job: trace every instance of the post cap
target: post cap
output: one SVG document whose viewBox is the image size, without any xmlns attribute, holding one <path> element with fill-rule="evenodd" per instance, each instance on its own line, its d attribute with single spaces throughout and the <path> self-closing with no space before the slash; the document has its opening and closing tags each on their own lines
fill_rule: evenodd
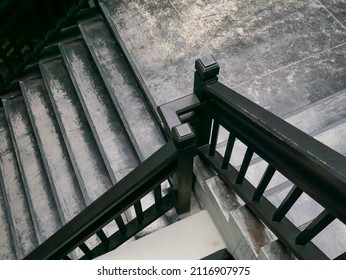
<svg viewBox="0 0 346 280">
<path fill-rule="evenodd" d="M 219 65 L 215 59 L 212 55 L 208 55 L 195 61 L 195 68 L 202 80 L 208 80 L 214 78 L 216 78 L 219 73 L 220 69 Z"/>
<path fill-rule="evenodd" d="M 181 147 L 183 146 L 187 146 L 193 144 L 195 140 L 195 135 L 192 130 L 189 124 L 188 123 L 184 123 L 184 124 L 179 125 L 172 128 L 172 134 L 173 138 L 177 144 Z"/>
</svg>

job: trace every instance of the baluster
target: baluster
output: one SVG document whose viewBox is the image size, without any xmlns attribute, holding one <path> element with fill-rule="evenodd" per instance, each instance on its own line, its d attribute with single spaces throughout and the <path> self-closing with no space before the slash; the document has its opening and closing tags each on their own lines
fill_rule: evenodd
<svg viewBox="0 0 346 280">
<path fill-rule="evenodd" d="M 106 247 L 104 248 L 109 248 L 110 242 L 108 238 L 104 232 L 105 231 L 101 230 L 96 233 L 99 238 L 104 246 Z"/>
<path fill-rule="evenodd" d="M 135 203 L 134 206 L 137 218 L 138 223 L 142 223 L 144 219 L 144 216 L 141 203 L 140 201 L 139 201 Z"/>
<path fill-rule="evenodd" d="M 303 192 L 302 190 L 295 185 L 293 187 L 285 198 L 280 205 L 274 214 L 272 220 L 278 222 L 280 222 L 286 214 L 291 208 L 295 202 L 296 202 Z"/>
<path fill-rule="evenodd" d="M 127 228 L 124 222 L 122 217 L 120 216 L 116 218 L 115 217 L 115 221 L 118 227 L 120 232 L 124 235 L 126 234 L 127 230 Z"/>
<path fill-rule="evenodd" d="M 249 166 L 254 152 L 248 147 L 245 154 L 241 167 L 236 180 L 236 184 L 241 184 L 243 181 L 245 177 L 245 175 Z"/>
<path fill-rule="evenodd" d="M 235 141 L 236 138 L 230 133 L 228 139 L 226 148 L 225 153 L 222 164 L 222 169 L 227 169 L 229 164 L 230 160 L 234 145 Z"/>
<path fill-rule="evenodd" d="M 79 247 L 88 259 L 93 259 L 94 255 L 93 253 L 88 247 L 85 243 L 84 243 L 79 246 Z"/>
<path fill-rule="evenodd" d="M 255 191 L 252 199 L 253 201 L 257 201 L 260 199 L 268 185 L 274 174 L 276 170 L 270 165 L 268 165 L 265 172 L 260 181 Z"/>
<path fill-rule="evenodd" d="M 296 238 L 296 244 L 299 245 L 304 245 L 312 239 L 331 223 L 335 218 L 335 217 L 326 210 L 325 210 L 319 214 L 306 229 L 301 232 Z"/>
<path fill-rule="evenodd" d="M 162 205 L 162 198 L 161 189 L 161 185 L 159 185 L 155 188 L 154 189 L 154 193 L 155 205 L 156 209 L 160 209 Z"/>
<path fill-rule="evenodd" d="M 220 126 L 220 125 L 214 118 L 213 124 L 211 138 L 209 149 L 209 156 L 214 156 L 216 148 L 218 137 L 219 130 Z"/>
</svg>

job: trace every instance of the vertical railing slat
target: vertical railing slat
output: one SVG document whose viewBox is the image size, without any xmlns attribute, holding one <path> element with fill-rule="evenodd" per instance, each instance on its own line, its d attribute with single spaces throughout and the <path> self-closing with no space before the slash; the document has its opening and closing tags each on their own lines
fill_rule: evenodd
<svg viewBox="0 0 346 280">
<path fill-rule="evenodd" d="M 302 190 L 295 185 L 294 185 L 292 189 L 290 191 L 277 209 L 273 216 L 272 220 L 278 222 L 282 220 L 285 215 L 286 215 L 293 205 L 296 202 L 303 192 Z"/>
<path fill-rule="evenodd" d="M 79 247 L 81 250 L 85 255 L 88 259 L 93 259 L 94 255 L 93 253 L 88 247 L 85 243 L 81 244 Z"/>
<path fill-rule="evenodd" d="M 241 184 L 243 181 L 245 177 L 246 173 L 251 161 L 252 157 L 254 153 L 249 147 L 248 147 L 244 156 L 243 161 L 241 165 L 241 167 L 236 180 L 236 184 Z"/>
<path fill-rule="evenodd" d="M 160 209 L 162 205 L 162 198 L 161 189 L 161 185 L 158 185 L 154 190 L 154 196 L 156 209 Z"/>
<path fill-rule="evenodd" d="M 101 230 L 96 233 L 99 238 L 104 246 L 106 247 L 104 248 L 108 248 L 110 244 L 110 242 L 108 238 L 104 232 L 105 231 Z"/>
<path fill-rule="evenodd" d="M 127 230 L 127 228 L 124 222 L 122 217 L 120 216 L 116 218 L 115 217 L 115 221 L 118 227 L 120 232 L 124 235 L 126 234 Z"/>
<path fill-rule="evenodd" d="M 230 133 L 228 139 L 226 148 L 222 164 L 221 168 L 223 169 L 227 169 L 229 164 L 233 149 L 235 141 L 236 138 Z"/>
<path fill-rule="evenodd" d="M 260 199 L 271 180 L 276 170 L 275 168 L 274 168 L 270 165 L 268 165 L 265 172 L 260 181 L 253 195 L 252 201 L 257 201 Z"/>
<path fill-rule="evenodd" d="M 323 210 L 311 223 L 311 224 L 296 237 L 296 244 L 299 245 L 304 245 L 312 239 L 331 223 L 335 218 L 333 215 L 328 212 L 328 210 Z"/>
<path fill-rule="evenodd" d="M 218 137 L 219 130 L 220 126 L 218 122 L 215 119 L 213 122 L 211 138 L 209 149 L 209 156 L 214 156 L 216 148 Z"/>
<path fill-rule="evenodd" d="M 138 223 L 142 223 L 144 219 L 143 211 L 142 206 L 140 201 L 136 202 L 134 205 L 135 211 L 137 218 Z"/>
</svg>

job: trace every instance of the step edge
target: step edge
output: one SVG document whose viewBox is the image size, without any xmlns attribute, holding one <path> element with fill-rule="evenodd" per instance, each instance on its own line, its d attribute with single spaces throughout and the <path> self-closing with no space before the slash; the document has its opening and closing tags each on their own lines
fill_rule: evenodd
<svg viewBox="0 0 346 280">
<path fill-rule="evenodd" d="M 9 119 L 9 113 L 6 105 L 7 101 L 8 100 L 4 100 L 4 108 L 7 121 L 11 138 L 15 153 L 21 177 L 23 183 L 24 189 L 28 204 L 35 231 L 38 242 L 40 244 L 44 241 L 44 237 L 42 235 L 40 231 L 40 227 L 34 211 L 33 201 L 31 197 L 30 193 L 28 190 L 28 184 L 26 179 L 24 175 L 23 176 L 24 171 L 23 167 L 22 162 L 19 155 L 17 142 L 15 138 L 13 130 L 12 125 Z M 23 98 L 22 96 L 19 98 Z"/>
<path fill-rule="evenodd" d="M 114 23 L 111 19 L 111 17 L 108 10 L 102 2 L 98 2 L 101 9 L 104 21 L 110 30 L 113 37 L 120 50 L 123 54 L 124 59 L 128 65 L 136 81 L 144 99 L 146 102 L 158 125 L 162 131 L 163 135 L 165 135 L 163 127 L 163 123 L 159 115 L 157 110 L 158 106 L 152 94 L 136 64 L 130 52 L 117 29 Z"/>
<path fill-rule="evenodd" d="M 53 108 L 54 114 L 56 118 L 65 144 L 75 173 L 82 193 L 85 201 L 86 205 L 88 205 L 92 202 L 85 187 L 83 179 L 77 164 L 76 158 L 75 156 L 66 132 L 66 129 L 58 113 L 58 110 L 56 105 L 52 96 L 52 92 L 46 77 L 42 64 L 47 63 L 51 61 L 56 60 L 57 58 L 53 58 L 53 59 L 45 61 L 39 62 L 39 65 L 42 76 L 48 95 L 49 98 Z M 58 58 L 59 59 L 61 59 L 61 57 Z"/>
<path fill-rule="evenodd" d="M 23 82 L 20 83 L 22 90 L 24 99 L 28 113 L 31 124 L 33 128 L 34 133 L 42 159 L 45 170 L 51 187 L 55 203 L 56 202 L 60 218 L 61 219 L 63 224 L 67 223 L 69 219 L 65 216 L 63 209 L 64 208 L 61 202 L 60 198 L 59 193 L 57 190 L 57 186 L 52 176 L 52 168 L 51 168 L 47 158 L 46 159 L 46 154 L 42 144 L 41 138 L 39 134 L 37 126 L 33 116 L 32 108 L 31 107 L 28 99 L 26 95 L 26 87 Z M 70 158 L 67 159 L 70 160 Z M 83 200 L 84 202 L 84 197 Z"/>
<path fill-rule="evenodd" d="M 141 162 L 142 162 L 146 159 L 145 158 L 142 152 L 139 144 L 125 115 L 119 104 L 118 99 L 114 94 L 109 94 L 117 111 L 121 121 L 130 140 Z M 88 40 L 86 39 L 87 35 L 84 31 L 82 25 L 91 22 L 96 19 L 103 19 L 100 17 L 96 17 L 95 19 L 84 21 L 80 21 L 79 24 L 84 40 L 94 61 L 103 81 L 108 91 L 108 92 L 112 92 L 111 86 L 110 86 L 108 81 L 104 77 L 104 72 L 102 69 L 94 52 L 89 46 Z"/>
<path fill-rule="evenodd" d="M 67 57 L 66 58 L 66 53 L 63 44 L 60 44 L 59 47 L 63 60 L 70 78 L 72 82 L 81 104 L 87 120 L 89 124 L 92 133 L 95 139 L 106 167 L 109 174 L 111 178 L 113 185 L 117 183 L 117 179 L 115 173 L 111 167 L 110 161 L 104 148 L 102 144 L 101 145 L 102 142 L 97 132 L 96 131 L 95 125 L 91 117 L 90 112 L 86 104 L 83 96 L 78 85 L 71 69 L 71 65 Z"/>
</svg>

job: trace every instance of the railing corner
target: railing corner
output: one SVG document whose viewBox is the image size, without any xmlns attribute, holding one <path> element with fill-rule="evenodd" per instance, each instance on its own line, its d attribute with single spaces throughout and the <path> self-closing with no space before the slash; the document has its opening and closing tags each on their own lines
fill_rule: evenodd
<svg viewBox="0 0 346 280">
<path fill-rule="evenodd" d="M 218 75 L 220 71 L 220 69 L 219 65 L 215 59 L 212 55 L 208 55 L 195 61 L 195 65 L 194 88 L 194 93 L 196 94 L 200 101 L 204 101 L 203 98 L 204 100 L 202 93 L 203 93 L 203 89 L 202 88 L 204 84 L 216 81 L 218 81 Z"/>
</svg>

